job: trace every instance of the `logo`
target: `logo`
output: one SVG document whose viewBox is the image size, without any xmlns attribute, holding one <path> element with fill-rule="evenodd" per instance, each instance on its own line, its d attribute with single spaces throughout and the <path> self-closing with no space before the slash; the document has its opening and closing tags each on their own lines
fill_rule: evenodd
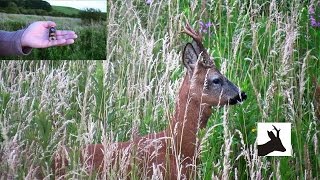
<svg viewBox="0 0 320 180">
<path fill-rule="evenodd" d="M 258 123 L 257 133 L 258 155 L 261 156 L 291 156 L 292 152 L 291 139 L 291 123 Z"/>
</svg>

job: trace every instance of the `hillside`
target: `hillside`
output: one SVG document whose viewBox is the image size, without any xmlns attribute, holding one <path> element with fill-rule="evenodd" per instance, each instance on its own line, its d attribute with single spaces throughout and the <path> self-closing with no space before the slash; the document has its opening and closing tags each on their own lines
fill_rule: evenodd
<svg viewBox="0 0 320 180">
<path fill-rule="evenodd" d="M 58 6 L 52 6 L 52 11 L 53 11 L 66 14 L 67 15 L 72 15 L 79 14 L 80 10 L 75 8 L 70 7 Z"/>
</svg>

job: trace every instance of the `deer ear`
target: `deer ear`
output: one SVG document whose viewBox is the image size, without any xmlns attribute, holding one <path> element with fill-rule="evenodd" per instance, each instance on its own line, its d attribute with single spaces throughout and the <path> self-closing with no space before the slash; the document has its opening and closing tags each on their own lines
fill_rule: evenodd
<svg viewBox="0 0 320 180">
<path fill-rule="evenodd" d="M 267 131 L 268 133 L 268 137 L 269 135 L 270 139 L 276 139 L 276 138 L 273 132 L 271 131 Z"/>
<path fill-rule="evenodd" d="M 193 40 L 192 42 L 192 46 L 194 49 L 197 55 L 201 54 L 200 53 L 200 48 L 197 43 L 197 42 Z"/>
<path fill-rule="evenodd" d="M 183 63 L 188 70 L 189 71 L 193 72 L 195 66 L 198 59 L 198 55 L 195 49 L 191 43 L 188 43 L 185 47 L 183 53 Z"/>
</svg>

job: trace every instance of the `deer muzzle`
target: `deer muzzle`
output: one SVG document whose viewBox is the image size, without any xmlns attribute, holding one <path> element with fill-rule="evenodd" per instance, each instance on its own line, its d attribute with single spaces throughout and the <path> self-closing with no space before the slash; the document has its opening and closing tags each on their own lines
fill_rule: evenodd
<svg viewBox="0 0 320 180">
<path fill-rule="evenodd" d="M 230 99 L 229 101 L 229 105 L 233 105 L 239 103 L 243 101 L 247 98 L 247 96 L 245 92 L 242 92 L 240 93 L 236 96 Z"/>
</svg>

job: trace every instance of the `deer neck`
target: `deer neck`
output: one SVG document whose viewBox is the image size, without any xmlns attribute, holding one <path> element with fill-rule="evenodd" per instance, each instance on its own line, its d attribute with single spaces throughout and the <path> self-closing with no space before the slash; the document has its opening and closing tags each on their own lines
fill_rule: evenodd
<svg viewBox="0 0 320 180">
<path fill-rule="evenodd" d="M 273 141 L 268 141 L 267 143 L 260 145 L 258 145 L 258 147 L 259 151 L 258 149 L 259 154 L 263 155 L 263 156 L 268 154 L 272 152 L 273 151 L 275 150 L 272 148 L 274 146 L 272 142 Z"/>
<path fill-rule="evenodd" d="M 198 130 L 205 127 L 209 118 L 211 114 L 211 107 L 207 105 L 201 104 L 201 98 L 196 98 L 191 98 L 189 92 L 190 82 L 187 74 L 182 84 L 176 103 L 175 112 L 174 116 L 171 121 L 167 132 L 169 132 L 168 136 L 173 138 L 176 150 L 180 155 L 180 152 L 183 156 L 187 156 L 189 157 L 193 156 L 196 150 L 197 142 L 197 134 Z M 199 97 L 202 95 L 199 93 Z"/>
</svg>

